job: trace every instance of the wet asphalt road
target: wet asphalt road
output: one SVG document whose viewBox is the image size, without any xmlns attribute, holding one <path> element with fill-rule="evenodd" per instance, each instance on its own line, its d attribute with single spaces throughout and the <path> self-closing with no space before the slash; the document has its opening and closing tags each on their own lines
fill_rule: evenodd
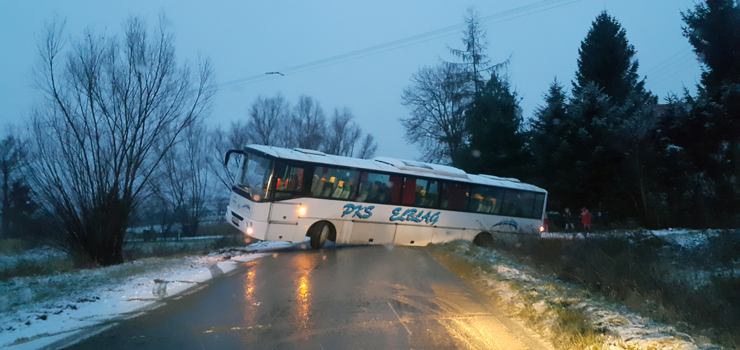
<svg viewBox="0 0 740 350">
<path fill-rule="evenodd" d="M 491 308 L 485 298 L 440 264 L 424 248 L 368 246 L 330 246 L 318 252 L 296 248 L 272 252 L 268 256 L 245 264 L 233 274 L 216 279 L 206 287 L 193 293 L 167 300 L 165 305 L 138 317 L 122 321 L 113 327 L 74 345 L 70 349 L 401 349 L 498 349 L 543 348 L 520 328 Z"/>
</svg>

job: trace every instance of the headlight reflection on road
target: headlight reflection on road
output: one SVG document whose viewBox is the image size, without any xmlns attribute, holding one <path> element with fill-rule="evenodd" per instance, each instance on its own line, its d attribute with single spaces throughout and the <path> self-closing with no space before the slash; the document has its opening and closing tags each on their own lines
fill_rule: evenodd
<svg viewBox="0 0 740 350">
<path fill-rule="evenodd" d="M 257 280 L 256 275 L 256 268 L 257 260 L 247 273 L 246 282 L 244 286 L 244 303 L 245 307 L 244 314 L 245 325 L 249 326 L 253 326 L 255 323 L 255 316 L 257 313 L 256 307 L 260 304 L 254 299 L 254 294 Z"/>
<path fill-rule="evenodd" d="M 312 255 L 298 255 L 293 259 L 296 269 L 296 290 L 295 295 L 296 305 L 295 309 L 298 329 L 301 331 L 306 331 L 309 327 L 309 319 L 311 315 L 310 306 L 311 308 L 311 286 L 309 277 L 312 269 L 313 262 Z"/>
</svg>

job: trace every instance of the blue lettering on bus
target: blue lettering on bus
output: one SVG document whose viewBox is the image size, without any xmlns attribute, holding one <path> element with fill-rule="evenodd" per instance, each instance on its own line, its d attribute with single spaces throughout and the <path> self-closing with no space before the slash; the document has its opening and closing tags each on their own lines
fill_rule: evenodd
<svg viewBox="0 0 740 350">
<path fill-rule="evenodd" d="M 388 219 L 392 222 L 399 221 L 423 222 L 431 225 L 435 225 L 439 219 L 440 212 L 433 213 L 430 211 L 425 211 L 423 210 L 419 211 L 416 209 L 408 209 L 400 213 L 403 209 L 399 207 L 392 210 L 392 216 Z"/>
<path fill-rule="evenodd" d="M 372 216 L 372 210 L 376 206 L 368 206 L 366 207 L 361 205 L 347 204 L 343 208 L 342 217 L 354 213 L 351 217 L 357 217 L 361 219 L 366 219 Z"/>
</svg>

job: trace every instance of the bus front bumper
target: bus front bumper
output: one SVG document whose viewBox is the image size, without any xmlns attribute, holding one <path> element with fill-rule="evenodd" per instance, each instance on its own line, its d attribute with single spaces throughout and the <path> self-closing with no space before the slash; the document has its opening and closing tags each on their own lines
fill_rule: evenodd
<svg viewBox="0 0 740 350">
<path fill-rule="evenodd" d="M 268 224 L 264 222 L 254 221 L 244 217 L 245 216 L 232 210 L 229 205 L 225 214 L 225 220 L 244 234 L 250 237 L 261 240 L 266 240 Z"/>
</svg>

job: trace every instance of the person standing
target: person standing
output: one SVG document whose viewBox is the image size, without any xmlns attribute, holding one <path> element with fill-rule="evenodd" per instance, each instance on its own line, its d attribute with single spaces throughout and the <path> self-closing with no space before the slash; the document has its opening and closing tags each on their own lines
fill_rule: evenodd
<svg viewBox="0 0 740 350">
<path fill-rule="evenodd" d="M 574 227 L 574 219 L 572 214 L 569 208 L 567 206 L 564 210 L 564 212 L 563 216 L 565 223 L 565 231 L 567 232 L 570 230 L 575 230 Z"/>
<path fill-rule="evenodd" d="M 591 230 L 591 224 L 592 218 L 591 214 L 586 207 L 583 207 L 581 211 L 581 218 L 584 228 L 585 232 L 590 232 Z"/>
</svg>

